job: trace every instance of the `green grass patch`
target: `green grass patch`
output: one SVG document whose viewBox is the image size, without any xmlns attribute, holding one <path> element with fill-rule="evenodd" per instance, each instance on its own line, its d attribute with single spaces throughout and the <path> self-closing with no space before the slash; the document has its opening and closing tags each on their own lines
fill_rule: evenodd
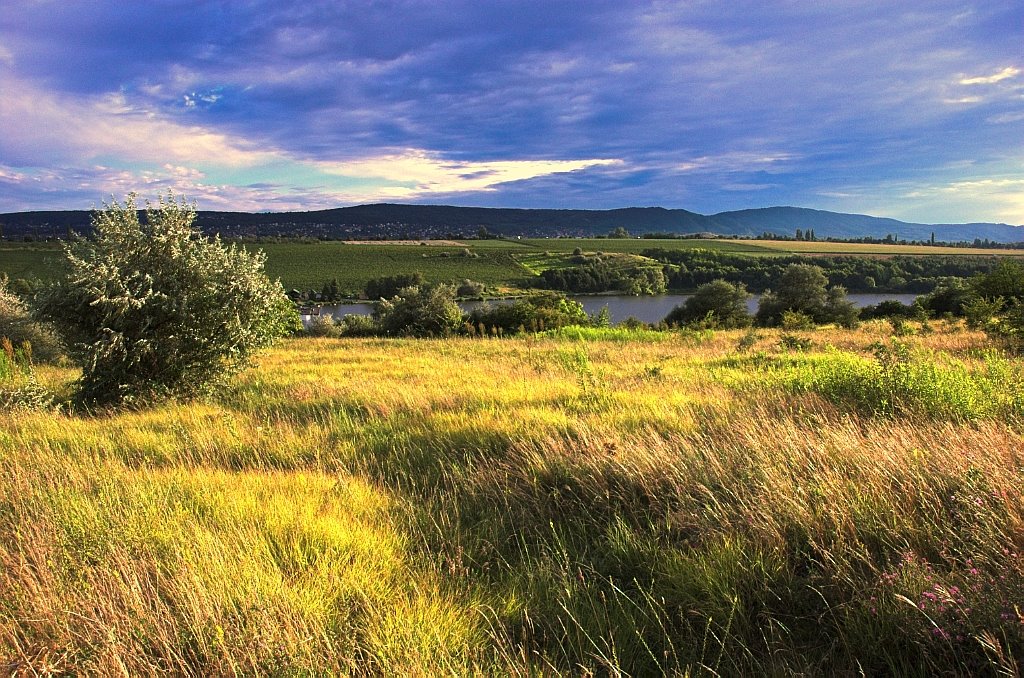
<svg viewBox="0 0 1024 678">
<path fill-rule="evenodd" d="M 560 328 L 541 332 L 536 336 L 571 341 L 605 341 L 628 342 L 661 342 L 673 338 L 673 333 L 646 329 L 630 329 L 619 327 L 595 327 L 567 326 Z"/>
<path fill-rule="evenodd" d="M 386 275 L 421 273 L 428 282 L 451 283 L 469 279 L 491 286 L 508 285 L 529 275 L 510 253 L 511 248 L 499 247 L 468 248 L 476 257 L 463 256 L 466 248 L 456 247 L 400 245 L 353 245 L 336 242 L 310 243 L 278 243 L 249 246 L 265 250 L 267 257 L 266 270 L 271 277 L 279 277 L 286 288 L 318 289 L 326 282 L 336 277 L 341 289 L 350 293 L 360 291 L 368 280 Z"/>
<path fill-rule="evenodd" d="M 524 238 L 519 242 L 544 251 L 570 253 L 577 248 L 586 253 L 600 252 L 638 254 L 647 249 L 656 248 L 685 250 L 694 249 L 706 249 L 716 251 L 757 255 L 778 256 L 779 252 L 752 243 L 712 239 L 653 239 L 633 238 L 623 239 L 573 238 Z"/>
<path fill-rule="evenodd" d="M 11 280 L 19 278 L 28 279 L 37 278 L 43 280 L 52 280 L 58 278 L 63 272 L 63 258 L 61 246 L 55 243 L 5 243 L 0 246 L 0 274 L 6 274 Z"/>
</svg>

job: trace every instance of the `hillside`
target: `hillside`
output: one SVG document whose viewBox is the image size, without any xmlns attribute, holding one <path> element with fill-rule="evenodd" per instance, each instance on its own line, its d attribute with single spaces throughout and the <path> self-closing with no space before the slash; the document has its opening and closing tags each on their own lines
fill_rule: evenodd
<svg viewBox="0 0 1024 678">
<path fill-rule="evenodd" d="M 989 223 L 953 224 L 919 224 L 865 215 L 839 213 L 795 207 L 771 207 L 703 215 L 686 210 L 655 207 L 596 210 L 483 208 L 433 205 L 374 204 L 315 211 L 266 213 L 199 211 L 198 224 L 204 231 L 229 236 L 307 236 L 317 238 L 420 238 L 475 235 L 483 228 L 493 235 L 536 237 L 564 236 L 593 237 L 622 226 L 634 236 L 650 232 L 678 234 L 704 233 L 731 236 L 756 236 L 766 232 L 789 237 L 798 229 L 814 229 L 817 238 L 884 238 L 891 234 L 902 240 L 928 240 L 933 232 L 938 241 L 963 241 L 1024 242 L 1024 227 Z M 35 211 L 0 214 L 4 237 L 11 239 L 62 237 L 71 229 L 82 232 L 88 229 L 90 211 Z"/>
</svg>

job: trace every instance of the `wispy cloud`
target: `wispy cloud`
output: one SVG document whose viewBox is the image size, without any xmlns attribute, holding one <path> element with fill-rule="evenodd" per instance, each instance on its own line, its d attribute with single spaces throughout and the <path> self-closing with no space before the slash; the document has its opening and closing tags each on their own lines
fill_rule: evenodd
<svg viewBox="0 0 1024 678">
<path fill-rule="evenodd" d="M 964 77 L 959 80 L 959 84 L 964 85 L 994 84 L 1015 77 L 1021 73 L 1021 69 L 1011 66 L 1003 69 L 991 75 L 987 76 Z"/>
</svg>

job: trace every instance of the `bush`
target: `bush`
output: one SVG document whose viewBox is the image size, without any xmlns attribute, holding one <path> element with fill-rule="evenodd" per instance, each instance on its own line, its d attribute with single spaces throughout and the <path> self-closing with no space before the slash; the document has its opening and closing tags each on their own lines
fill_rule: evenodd
<svg viewBox="0 0 1024 678">
<path fill-rule="evenodd" d="M 780 279 L 777 291 L 767 291 L 761 298 L 756 316 L 757 322 L 762 325 L 771 326 L 779 324 L 786 311 L 798 312 L 809 317 L 816 323 L 836 323 L 846 327 L 853 327 L 858 322 L 858 313 L 853 304 L 846 299 L 846 290 L 841 286 L 827 287 L 828 280 L 818 266 L 802 264 L 791 264 L 785 270 Z"/>
<path fill-rule="evenodd" d="M 377 325 L 373 318 L 369 315 L 355 314 L 346 314 L 340 321 L 336 321 L 336 323 L 340 336 L 351 337 L 367 337 L 376 336 L 380 333 Z"/>
<path fill-rule="evenodd" d="M 676 307 L 663 319 L 666 324 L 682 325 L 702 322 L 708 327 L 726 329 L 742 328 L 750 325 L 752 320 L 745 303 L 750 295 L 742 284 L 734 284 L 718 280 L 699 286 L 694 295 L 682 305 Z"/>
<path fill-rule="evenodd" d="M 157 207 L 148 205 L 142 222 L 131 194 L 122 205 L 114 202 L 92 216 L 93 237 L 65 245 L 68 275 L 42 293 L 38 313 L 55 323 L 72 357 L 83 369 L 77 396 L 84 404 L 115 404 L 171 396 L 193 396 L 206 393 L 225 376 L 248 365 L 254 353 L 300 325 L 298 315 L 279 282 L 271 282 L 264 272 L 264 256 L 206 239 L 192 226 L 196 215 L 194 206 L 161 198 Z"/>
<path fill-rule="evenodd" d="M 331 314 L 313 316 L 306 328 L 306 332 L 309 336 L 318 337 L 328 337 L 335 338 L 341 336 L 341 330 Z"/>
<path fill-rule="evenodd" d="M 54 361 L 63 355 L 63 349 L 54 329 L 50 324 L 34 320 L 27 305 L 15 294 L 9 290 L 6 278 L 0 278 L 0 337 L 7 337 L 15 346 L 27 342 L 31 345 L 33 358 L 38 361 L 49 362 Z"/>
<path fill-rule="evenodd" d="M 459 285 L 456 290 L 456 295 L 461 298 L 478 298 L 482 296 L 485 290 L 485 285 L 482 283 L 474 281 L 465 278 Z"/>
<path fill-rule="evenodd" d="M 485 305 L 473 311 L 469 317 L 469 321 L 474 328 L 483 328 L 483 333 L 499 330 L 504 334 L 514 333 L 522 331 L 540 331 L 572 325 L 589 325 L 591 320 L 580 303 L 553 292 L 534 292 L 516 300 L 512 304 Z"/>
<path fill-rule="evenodd" d="M 448 336 L 455 333 L 462 327 L 463 317 L 461 310 L 455 302 L 455 289 L 449 285 L 417 286 L 405 288 L 391 299 L 378 301 L 373 312 L 373 318 L 382 334 L 393 336 L 438 337 Z"/>
</svg>

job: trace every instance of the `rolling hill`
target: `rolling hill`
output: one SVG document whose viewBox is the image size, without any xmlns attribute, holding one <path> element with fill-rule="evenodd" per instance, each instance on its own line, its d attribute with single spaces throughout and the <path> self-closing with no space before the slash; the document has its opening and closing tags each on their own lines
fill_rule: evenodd
<svg viewBox="0 0 1024 678">
<path fill-rule="evenodd" d="M 757 236 L 765 232 L 790 237 L 797 229 L 814 230 L 817 238 L 883 238 L 892 235 L 900 240 L 928 240 L 934 232 L 937 241 L 959 242 L 977 239 L 1004 242 L 1024 242 L 1024 226 L 989 223 L 951 224 L 919 224 L 865 215 L 839 213 L 796 207 L 770 207 L 702 215 L 688 210 L 653 207 L 598 210 L 485 208 L 432 205 L 389 204 L 383 203 L 305 212 L 237 212 L 199 211 L 197 221 L 202 230 L 227 236 L 307 236 L 317 238 L 371 238 L 471 236 L 483 229 L 495 235 L 532 237 L 555 236 L 597 236 L 622 226 L 633 235 L 648 233 L 694 234 L 701 233 L 728 236 Z M 61 237 L 71 229 L 82 233 L 89 228 L 90 211 L 34 211 L 0 214 L 3 235 L 9 239 Z"/>
</svg>

